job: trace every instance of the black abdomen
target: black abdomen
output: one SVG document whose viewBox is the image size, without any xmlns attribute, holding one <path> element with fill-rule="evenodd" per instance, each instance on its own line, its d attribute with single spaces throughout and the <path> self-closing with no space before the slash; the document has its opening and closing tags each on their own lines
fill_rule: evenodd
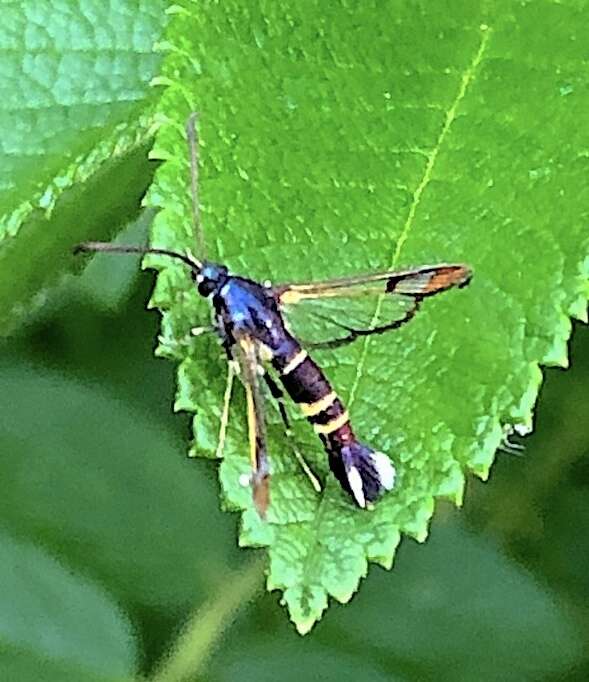
<svg viewBox="0 0 589 682">
<path fill-rule="evenodd" d="M 285 349 L 276 351 L 271 362 L 279 373 L 281 382 L 289 395 L 299 407 L 320 438 L 328 454 L 330 468 L 342 486 L 354 499 L 357 505 L 364 508 L 367 502 L 374 501 L 383 491 L 393 488 L 395 476 L 395 470 L 387 456 L 359 442 L 352 429 L 347 411 L 319 366 L 292 337 Z"/>
</svg>

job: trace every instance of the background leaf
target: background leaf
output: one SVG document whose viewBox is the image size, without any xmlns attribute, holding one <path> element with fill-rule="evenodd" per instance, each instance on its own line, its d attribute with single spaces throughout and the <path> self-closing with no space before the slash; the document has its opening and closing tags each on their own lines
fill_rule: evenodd
<svg viewBox="0 0 589 682">
<path fill-rule="evenodd" d="M 113 311 L 119 308 L 125 304 L 138 276 L 141 256 L 130 254 L 128 258 L 113 258 L 103 254 L 95 254 L 81 275 L 72 282 L 80 289 L 80 294 L 93 300 L 98 307 Z M 140 245 L 147 246 L 148 232 L 155 213 L 150 210 L 145 210 L 137 219 L 129 223 L 112 241 L 117 244 Z"/>
<path fill-rule="evenodd" d="M 156 91 L 147 90 L 161 59 L 152 49 L 164 26 L 164 2 L 109 2 L 90 6 L 84 2 L 42 2 L 9 2 L 3 9 L 0 44 L 3 55 L 0 72 L 0 267 L 5 275 L 0 286 L 1 326 L 4 334 L 28 311 L 35 296 L 37 306 L 43 302 L 42 292 L 75 266 L 71 253 L 72 246 L 85 238 L 111 237 L 115 229 L 137 214 L 139 202 L 151 178 L 154 165 L 147 162 L 152 119 L 148 112 Z"/>
<path fill-rule="evenodd" d="M 234 424 L 220 473 L 227 506 L 243 509 L 241 543 L 270 546 L 269 588 L 280 589 L 300 632 L 306 632 L 326 608 L 328 596 L 349 601 L 371 560 L 390 567 L 400 531 L 424 540 L 437 495 L 461 502 L 466 469 L 485 478 L 507 424 L 529 427 L 541 376 L 538 364 L 565 364 L 570 314 L 586 316 L 588 234 L 582 218 L 585 210 L 586 127 L 575 125 L 587 105 L 587 93 L 579 86 L 586 41 L 576 6 L 544 2 L 524 6 L 457 3 L 444 8 L 392 2 L 379 10 L 367 5 L 252 8 L 241 3 L 201 6 L 188 2 L 179 7 L 168 36 L 175 48 L 163 67 L 172 84 L 158 107 L 171 123 L 159 132 L 155 154 L 168 160 L 157 176 L 150 203 L 163 209 L 155 223 L 154 242 L 174 248 L 191 247 L 183 124 L 190 109 L 201 111 L 203 218 L 211 255 L 256 278 L 303 279 L 437 261 L 464 261 L 474 266 L 475 280 L 468 290 L 435 299 L 415 322 L 400 333 L 359 344 L 345 353 L 317 355 L 347 401 L 360 436 L 391 454 L 400 471 L 399 486 L 368 515 L 357 512 L 329 477 L 324 495 L 318 500 L 277 436 L 272 438 L 273 498 L 268 525 L 263 527 L 252 511 L 248 492 L 238 487 L 239 474 L 248 470 L 242 419 Z M 178 407 L 197 412 L 196 450 L 213 450 L 218 412 L 213 406 L 222 394 L 223 360 L 214 361 L 213 344 L 186 344 L 186 330 L 205 313 L 184 271 L 166 262 L 152 301 L 165 311 L 160 354 L 181 359 Z M 326 470 L 318 442 L 304 450 L 321 472 Z M 559 45 L 559 66 L 552 65 L 543 45 Z"/>
<path fill-rule="evenodd" d="M 363 669 L 368 680 L 390 674 L 394 679 L 437 680 L 547 679 L 572 667 L 581 654 L 582 644 L 570 619 L 532 575 L 507 558 L 493 540 L 477 538 L 465 528 L 458 512 L 451 512 L 446 505 L 439 520 L 434 523 L 431 537 L 424 548 L 409 542 L 401 547 L 394 577 L 377 570 L 364 587 L 358 600 L 344 608 L 337 608 L 311 638 L 295 641 L 287 635 L 288 628 L 284 624 L 268 623 L 264 629 L 252 619 L 238 625 L 233 641 L 227 641 L 212 667 L 212 679 L 231 679 L 238 669 L 246 681 L 261 674 L 263 679 L 297 680 L 303 665 L 315 666 L 316 674 L 335 679 L 353 679 Z M 263 668 L 258 664 L 261 657 L 265 660 Z"/>
<path fill-rule="evenodd" d="M 71 679 L 74 671 L 79 675 L 92 680 L 119 680 L 132 675 L 136 662 L 136 654 L 129 624 L 104 592 L 96 586 L 70 574 L 66 567 L 61 566 L 47 554 L 29 544 L 16 542 L 3 531 L 0 535 L 0 566 L 2 589 L 0 596 L 0 640 L 3 651 L 0 661 L 4 679 L 37 679 L 50 680 Z"/>
<path fill-rule="evenodd" d="M 189 600 L 198 602 L 202 594 L 219 580 L 215 558 L 217 547 L 214 534 L 198 532 L 198 506 L 213 500 L 212 482 L 204 476 L 200 482 L 189 462 L 184 458 L 178 437 L 172 440 L 154 414 L 148 416 L 123 401 L 124 391 L 104 392 L 100 380 L 74 381 L 12 359 L 12 367 L 2 366 L 3 394 L 0 406 L 0 450 L 11 455 L 2 459 L 1 479 L 12 482 L 0 501 L 3 519 L 28 537 L 56 552 L 66 550 L 71 564 L 108 583 L 115 583 L 117 597 L 126 602 L 155 608 L 164 603 L 179 608 Z M 209 574 L 200 581 L 195 579 L 195 563 L 207 558 Z M 35 498 L 34 509 L 19 504 L 19 499 Z M 30 413 L 38 415 L 28 428 L 22 426 Z M 97 441 L 94 435 L 103 428 L 106 436 Z M 209 516 L 208 531 L 215 521 L 204 510 L 201 516 Z M 123 458 L 118 455 L 121 448 L 130 454 Z M 57 484 L 62 495 L 53 494 Z M 121 519 L 121 505 L 125 511 Z"/>
</svg>

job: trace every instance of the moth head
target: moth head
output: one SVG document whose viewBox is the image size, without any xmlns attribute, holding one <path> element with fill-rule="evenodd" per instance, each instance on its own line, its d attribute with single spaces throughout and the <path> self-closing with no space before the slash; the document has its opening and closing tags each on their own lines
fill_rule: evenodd
<svg viewBox="0 0 589 682">
<path fill-rule="evenodd" d="M 225 266 L 207 262 L 197 269 L 193 268 L 191 272 L 192 279 L 197 285 L 199 294 L 205 297 L 210 296 L 221 287 L 226 280 L 228 275 L 228 270 Z"/>
</svg>

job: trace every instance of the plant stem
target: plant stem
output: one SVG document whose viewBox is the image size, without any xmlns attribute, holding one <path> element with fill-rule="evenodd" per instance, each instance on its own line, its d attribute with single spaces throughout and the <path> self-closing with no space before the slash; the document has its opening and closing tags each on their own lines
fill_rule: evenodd
<svg viewBox="0 0 589 682">
<path fill-rule="evenodd" d="M 227 627 L 231 625 L 241 607 L 249 601 L 260 587 L 263 559 L 253 560 L 244 571 L 240 571 L 239 575 L 229 575 L 223 581 L 222 587 L 216 598 L 205 603 L 188 620 L 168 656 L 163 659 L 160 665 L 150 678 L 150 682 L 181 682 L 187 679 L 193 679 L 197 673 L 202 672 L 202 668 L 212 653 L 215 645 Z"/>
</svg>

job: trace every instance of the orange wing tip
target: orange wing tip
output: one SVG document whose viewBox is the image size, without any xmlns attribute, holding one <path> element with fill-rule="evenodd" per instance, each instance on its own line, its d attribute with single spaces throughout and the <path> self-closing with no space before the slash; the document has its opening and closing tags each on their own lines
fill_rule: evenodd
<svg viewBox="0 0 589 682">
<path fill-rule="evenodd" d="M 426 287 L 425 293 L 433 293 L 438 291 L 447 289 L 453 286 L 463 287 L 467 285 L 472 277 L 472 270 L 466 266 L 459 265 L 457 266 L 450 266 L 444 267 L 433 273 Z"/>
<path fill-rule="evenodd" d="M 392 276 L 387 285 L 387 292 L 401 294 L 417 296 L 429 296 L 456 286 L 460 288 L 466 286 L 472 278 L 472 269 L 465 265 L 442 265 L 424 268 L 411 273 L 402 274 L 396 277 Z"/>
</svg>

